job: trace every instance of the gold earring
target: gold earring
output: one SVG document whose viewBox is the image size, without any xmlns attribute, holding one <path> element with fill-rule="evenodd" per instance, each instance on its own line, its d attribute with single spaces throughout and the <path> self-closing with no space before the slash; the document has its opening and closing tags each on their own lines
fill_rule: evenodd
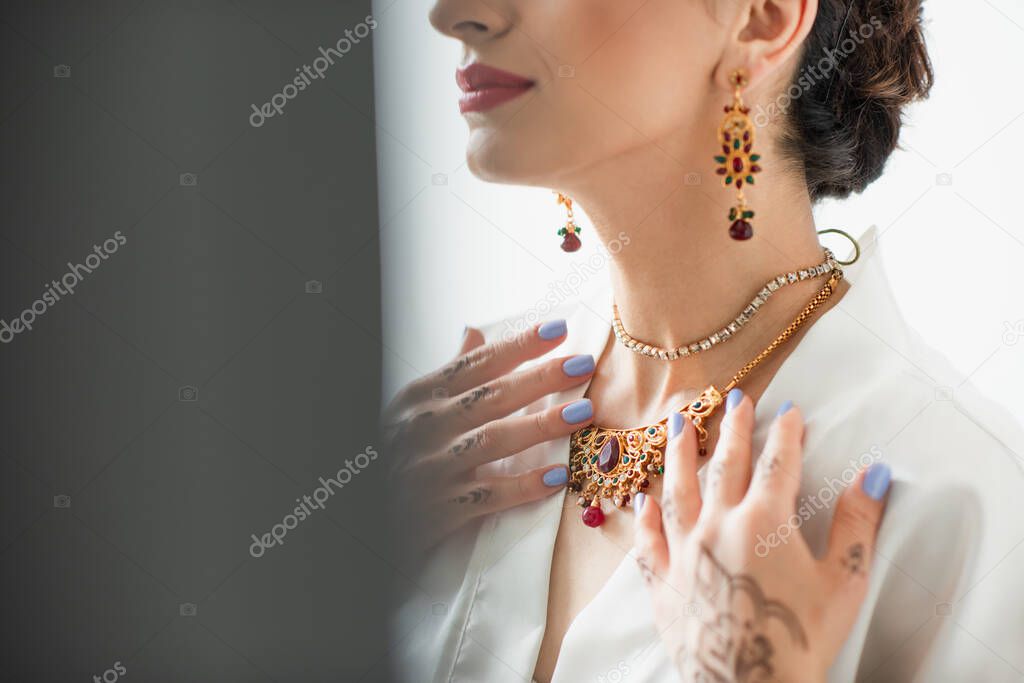
<svg viewBox="0 0 1024 683">
<path fill-rule="evenodd" d="M 581 230 L 574 222 L 573 207 L 573 200 L 566 195 L 556 192 L 559 204 L 565 206 L 567 211 L 567 220 L 565 226 L 559 229 L 557 235 L 564 237 L 561 246 L 562 250 L 568 252 L 576 252 L 581 246 L 581 242 L 578 236 Z"/>
<path fill-rule="evenodd" d="M 713 159 L 720 165 L 715 172 L 723 178 L 723 186 L 734 186 L 737 192 L 736 205 L 730 208 L 728 218 L 730 222 L 729 236 L 737 240 L 747 240 L 753 236 L 752 220 L 755 214 L 747 205 L 742 189 L 745 185 L 755 185 L 755 174 L 761 173 L 760 154 L 752 153 L 755 132 L 753 123 L 749 116 L 749 108 L 744 105 L 741 94 L 748 81 L 746 72 L 740 69 L 730 73 L 730 83 L 734 86 L 733 102 L 724 108 L 725 115 L 718 129 L 718 139 L 722 152 Z"/>
</svg>

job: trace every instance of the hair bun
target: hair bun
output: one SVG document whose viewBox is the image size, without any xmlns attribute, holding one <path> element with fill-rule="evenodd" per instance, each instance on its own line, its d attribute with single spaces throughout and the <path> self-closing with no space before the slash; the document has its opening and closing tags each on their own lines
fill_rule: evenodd
<svg viewBox="0 0 1024 683">
<path fill-rule="evenodd" d="M 812 200 L 828 197 L 842 198 L 863 190 L 882 173 L 885 163 L 897 145 L 905 106 L 910 102 L 927 97 L 933 81 L 933 73 L 924 39 L 921 13 L 923 0 L 820 0 L 816 21 L 807 40 L 800 66 L 790 92 L 790 103 L 782 144 L 784 153 L 802 162 Z"/>
</svg>

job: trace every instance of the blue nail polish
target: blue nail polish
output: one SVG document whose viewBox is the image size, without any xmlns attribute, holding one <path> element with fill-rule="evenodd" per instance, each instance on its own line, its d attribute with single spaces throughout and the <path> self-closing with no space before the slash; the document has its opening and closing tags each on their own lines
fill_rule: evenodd
<svg viewBox="0 0 1024 683">
<path fill-rule="evenodd" d="M 739 388 L 734 388 L 727 394 L 726 406 L 727 411 L 734 409 L 742 401 L 744 394 Z"/>
<path fill-rule="evenodd" d="M 642 511 L 645 502 L 646 496 L 643 492 L 638 492 L 635 496 L 633 502 L 635 512 L 638 513 Z"/>
<path fill-rule="evenodd" d="M 540 338 L 544 340 L 553 340 L 566 335 L 567 327 L 565 319 L 559 319 L 546 322 L 540 325 L 537 331 Z"/>
<path fill-rule="evenodd" d="M 579 377 L 591 373 L 595 368 L 595 361 L 592 355 L 585 354 L 571 357 L 565 361 L 562 365 L 563 370 L 568 377 Z"/>
<path fill-rule="evenodd" d="M 593 407 L 590 399 L 581 399 L 571 403 L 564 407 L 561 413 L 563 420 L 570 424 L 575 424 L 590 420 L 593 416 Z"/>
<path fill-rule="evenodd" d="M 672 439 L 680 434 L 683 428 L 684 423 L 684 419 L 681 413 L 673 411 L 669 416 L 667 422 L 667 431 L 668 439 Z"/>
<path fill-rule="evenodd" d="M 790 410 L 793 406 L 793 402 L 791 400 L 787 400 L 782 403 L 777 412 L 777 416 L 781 416 Z"/>
<path fill-rule="evenodd" d="M 886 463 L 878 462 L 871 465 L 868 469 L 862 482 L 862 489 L 868 496 L 875 500 L 881 500 L 885 495 L 889 488 L 891 481 L 891 469 Z"/>
<path fill-rule="evenodd" d="M 544 484 L 549 487 L 564 486 L 568 480 L 568 473 L 566 467 L 557 467 L 559 468 L 551 469 L 544 473 L 542 479 Z"/>
</svg>

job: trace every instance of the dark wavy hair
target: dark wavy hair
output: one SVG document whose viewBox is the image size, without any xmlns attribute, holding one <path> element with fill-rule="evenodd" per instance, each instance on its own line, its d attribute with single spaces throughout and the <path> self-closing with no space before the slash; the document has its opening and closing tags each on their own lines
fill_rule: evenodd
<svg viewBox="0 0 1024 683">
<path fill-rule="evenodd" d="M 922 28 L 922 0 L 819 0 L 817 17 L 804 46 L 801 61 L 790 90 L 794 95 L 785 114 L 785 128 L 780 140 L 783 154 L 803 167 L 812 201 L 828 197 L 843 198 L 862 191 L 882 173 L 886 161 L 897 146 L 905 105 L 927 97 L 934 80 Z M 826 74 L 818 67 L 827 65 L 831 57 L 834 67 Z"/>
</svg>

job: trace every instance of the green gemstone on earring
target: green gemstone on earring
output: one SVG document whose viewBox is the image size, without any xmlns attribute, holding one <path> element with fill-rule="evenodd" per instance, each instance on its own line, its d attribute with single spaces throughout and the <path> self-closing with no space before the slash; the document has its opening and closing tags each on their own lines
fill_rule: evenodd
<svg viewBox="0 0 1024 683">
<path fill-rule="evenodd" d="M 658 474 L 663 474 L 664 472 L 664 468 L 663 466 L 659 466 L 657 469 Z"/>
<path fill-rule="evenodd" d="M 648 454 L 644 453 L 640 455 L 640 459 L 641 461 L 646 460 Z"/>
<path fill-rule="evenodd" d="M 735 139 L 733 145 L 734 150 L 738 150 L 740 148 L 741 144 L 739 139 Z"/>
<path fill-rule="evenodd" d="M 726 157 L 724 156 L 719 155 L 714 157 L 714 160 L 719 163 L 724 164 L 726 161 Z"/>
<path fill-rule="evenodd" d="M 727 176 L 725 180 L 725 184 L 728 185 L 732 183 L 733 181 L 733 177 L 731 176 Z"/>
<path fill-rule="evenodd" d="M 760 160 L 761 158 L 762 157 L 758 154 L 753 154 L 749 157 L 751 162 L 756 162 Z"/>
<path fill-rule="evenodd" d="M 622 461 L 623 461 L 624 464 L 628 464 L 630 462 L 630 458 L 628 457 L 623 457 Z"/>
<path fill-rule="evenodd" d="M 753 176 L 752 175 L 748 175 L 745 179 L 747 183 L 752 185 L 755 184 L 755 180 Z"/>
</svg>

